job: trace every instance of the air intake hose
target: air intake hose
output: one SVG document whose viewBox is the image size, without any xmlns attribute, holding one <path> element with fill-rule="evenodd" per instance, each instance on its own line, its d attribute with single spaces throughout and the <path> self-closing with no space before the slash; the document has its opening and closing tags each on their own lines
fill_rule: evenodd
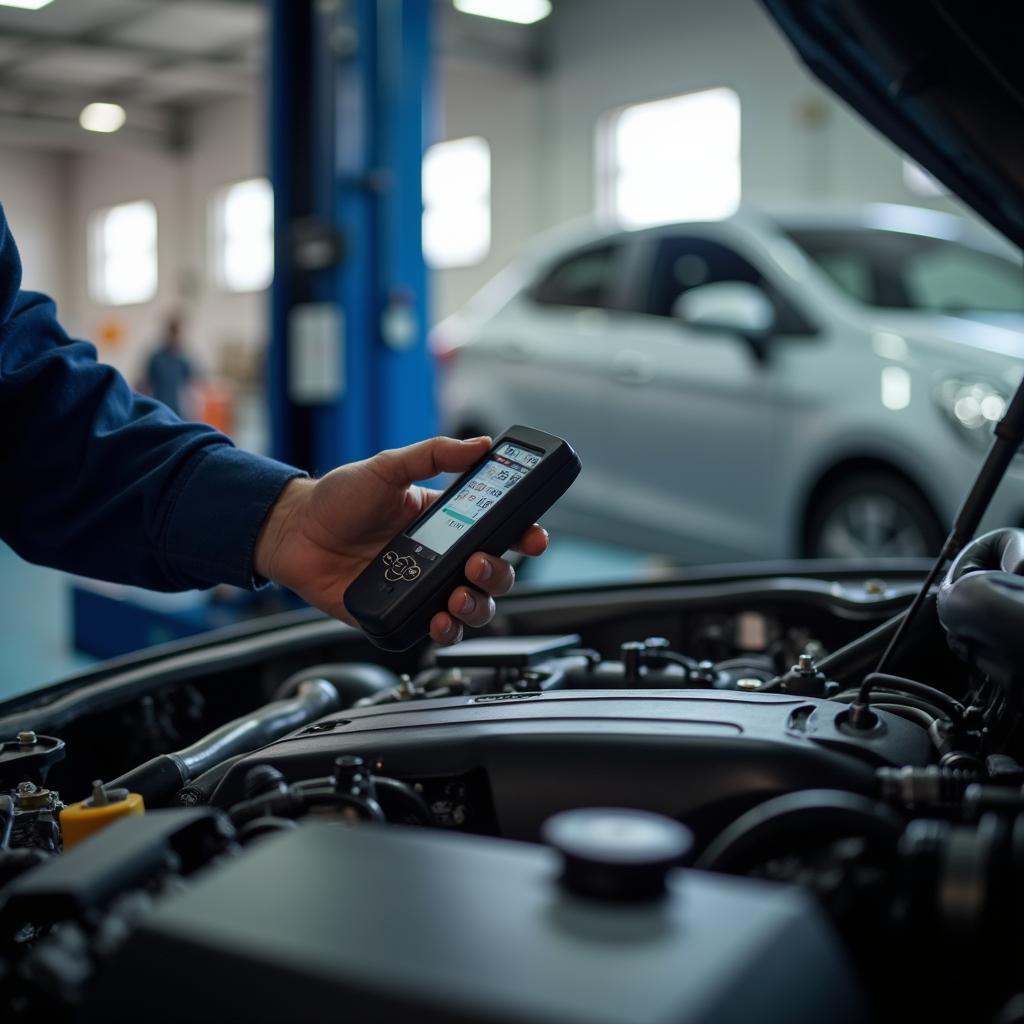
<svg viewBox="0 0 1024 1024">
<path fill-rule="evenodd" d="M 158 806 L 169 799 L 186 784 L 228 758 L 257 749 L 306 724 L 339 708 L 342 702 L 335 686 L 323 679 L 308 679 L 299 684 L 295 696 L 272 702 L 247 715 L 227 723 L 191 745 L 175 752 L 159 755 L 107 784 L 107 788 L 123 788 L 142 795 L 147 806 Z"/>
</svg>

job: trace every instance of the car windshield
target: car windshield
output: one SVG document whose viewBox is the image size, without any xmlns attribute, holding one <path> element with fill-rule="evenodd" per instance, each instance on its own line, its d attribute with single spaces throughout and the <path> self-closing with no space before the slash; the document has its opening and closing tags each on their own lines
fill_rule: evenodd
<svg viewBox="0 0 1024 1024">
<path fill-rule="evenodd" d="M 785 232 L 829 277 L 846 294 L 869 306 L 953 314 L 1024 314 L 1024 276 L 1019 265 L 996 254 L 955 241 L 903 232 L 866 228 L 798 228 Z"/>
</svg>

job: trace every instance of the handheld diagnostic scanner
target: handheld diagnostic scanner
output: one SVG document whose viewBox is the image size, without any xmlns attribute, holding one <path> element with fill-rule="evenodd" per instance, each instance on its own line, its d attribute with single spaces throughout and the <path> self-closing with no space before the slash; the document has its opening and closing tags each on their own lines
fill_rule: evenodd
<svg viewBox="0 0 1024 1024">
<path fill-rule="evenodd" d="M 394 537 L 346 590 L 344 604 L 374 644 L 386 650 L 403 651 L 428 635 L 431 616 L 445 608 L 452 589 L 467 581 L 463 570 L 468 557 L 477 550 L 500 557 L 569 487 L 581 471 L 580 459 L 565 440 L 532 428 L 514 425 L 500 436 L 483 460 L 462 475 L 403 532 Z"/>
</svg>

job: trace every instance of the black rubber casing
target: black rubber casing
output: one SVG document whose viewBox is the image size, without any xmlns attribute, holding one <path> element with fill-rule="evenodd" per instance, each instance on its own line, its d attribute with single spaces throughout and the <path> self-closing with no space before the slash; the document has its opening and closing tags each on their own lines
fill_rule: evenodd
<svg viewBox="0 0 1024 1024">
<path fill-rule="evenodd" d="M 496 441 L 488 455 L 459 477 L 437 501 L 442 502 L 459 490 L 502 443 L 514 443 L 542 456 L 540 463 L 443 554 L 436 554 L 410 538 L 419 526 L 435 509 L 434 504 L 404 531 L 392 539 L 348 589 L 344 599 L 346 607 L 376 647 L 393 651 L 404 651 L 427 636 L 432 616 L 445 608 L 452 589 L 466 581 L 464 569 L 467 558 L 476 551 L 502 556 L 519 538 L 523 532 L 562 496 L 579 474 L 582 464 L 572 447 L 559 437 L 519 425 L 508 428 Z"/>
</svg>

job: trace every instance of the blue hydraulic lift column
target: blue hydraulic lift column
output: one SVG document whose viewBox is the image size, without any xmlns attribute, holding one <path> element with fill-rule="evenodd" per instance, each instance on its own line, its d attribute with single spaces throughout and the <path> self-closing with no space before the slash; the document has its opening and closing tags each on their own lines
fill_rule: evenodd
<svg viewBox="0 0 1024 1024">
<path fill-rule="evenodd" d="M 428 318 L 427 276 L 422 257 L 421 167 L 430 101 L 430 0 L 271 0 L 270 173 L 275 193 L 275 263 L 268 362 L 268 390 L 274 455 L 317 473 L 384 448 L 408 443 L 436 432 L 433 369 L 426 342 Z"/>
</svg>

